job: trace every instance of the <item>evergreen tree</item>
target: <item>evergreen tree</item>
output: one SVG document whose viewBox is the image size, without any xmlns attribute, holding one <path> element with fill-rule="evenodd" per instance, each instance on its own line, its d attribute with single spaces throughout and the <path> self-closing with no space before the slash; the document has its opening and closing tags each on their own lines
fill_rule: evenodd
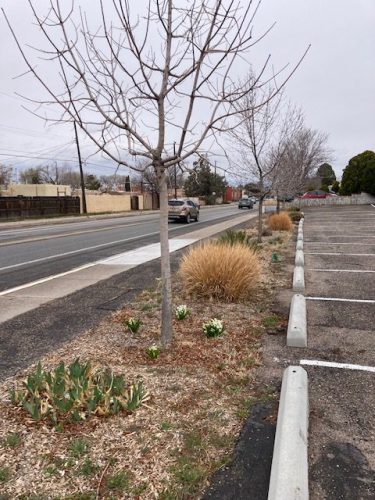
<svg viewBox="0 0 375 500">
<path fill-rule="evenodd" d="M 214 197 L 221 196 L 224 194 L 227 184 L 225 178 L 212 172 L 208 163 L 205 159 L 200 159 L 193 171 L 189 175 L 184 184 L 184 189 L 187 196 L 204 197 L 208 203 L 212 202 Z"/>
<path fill-rule="evenodd" d="M 321 180 L 321 189 L 324 190 L 323 185 L 327 186 L 332 185 L 335 180 L 336 182 L 336 176 L 334 171 L 331 165 L 327 163 L 323 163 L 323 164 L 319 166 L 317 171 L 317 175 Z"/>
<path fill-rule="evenodd" d="M 350 159 L 348 165 L 345 167 L 340 188 L 340 194 L 345 195 L 350 195 L 354 193 L 366 192 L 375 195 L 375 153 L 368 150 Z"/>
</svg>

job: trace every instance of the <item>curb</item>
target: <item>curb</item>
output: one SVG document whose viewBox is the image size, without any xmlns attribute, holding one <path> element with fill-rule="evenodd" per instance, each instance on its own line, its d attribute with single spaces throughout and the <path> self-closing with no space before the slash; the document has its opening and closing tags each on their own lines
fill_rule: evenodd
<svg viewBox="0 0 375 500">
<path fill-rule="evenodd" d="M 303 266 L 297 266 L 294 268 L 293 279 L 293 291 L 296 292 L 300 293 L 304 293 L 305 289 L 304 268 Z M 297 252 L 296 255 L 297 257 Z"/>
<path fill-rule="evenodd" d="M 308 401 L 308 380 L 307 373 L 301 366 L 290 366 L 284 371 L 282 383 L 272 464 L 268 500 L 308 500 L 309 496 L 308 481 L 308 455 L 307 451 L 309 406 Z"/>
<path fill-rule="evenodd" d="M 304 266 L 304 252 L 301 250 L 296 250 L 295 259 L 295 266 Z"/>
<path fill-rule="evenodd" d="M 303 250 L 303 240 L 298 240 L 296 246 L 296 250 Z"/>
<path fill-rule="evenodd" d="M 292 347 L 307 347 L 307 327 L 306 304 L 306 300 L 304 296 L 300 294 L 295 294 L 292 298 L 289 317 L 287 335 L 287 346 Z"/>
</svg>

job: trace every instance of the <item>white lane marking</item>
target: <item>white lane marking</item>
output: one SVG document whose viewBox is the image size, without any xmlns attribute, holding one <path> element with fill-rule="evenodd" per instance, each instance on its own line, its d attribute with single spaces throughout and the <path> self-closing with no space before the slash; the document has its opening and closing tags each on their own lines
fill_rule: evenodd
<svg viewBox="0 0 375 500">
<path fill-rule="evenodd" d="M 0 272 L 1 271 L 12 269 L 26 265 L 32 264 L 49 260 L 57 258 L 84 252 L 117 244 L 127 242 L 145 237 L 151 236 L 155 235 L 159 233 L 157 230 L 156 232 L 148 233 L 143 235 L 110 242 L 97 245 L 93 246 L 62 253 L 38 259 L 30 260 L 32 261 L 23 262 L 0 268 Z"/>
<path fill-rule="evenodd" d="M 155 231 L 155 232 L 143 234 L 138 236 L 133 237 L 114 241 L 71 251 L 42 258 L 24 262 L 0 268 L 0 272 L 3 271 L 20 267 L 26 265 L 32 264 L 70 255 L 81 253 L 92 250 L 131 241 L 138 239 L 159 234 L 159 231 Z M 176 231 L 186 227 L 182 225 L 177 227 L 169 228 L 169 232 Z M 210 218 L 210 222 L 219 219 L 221 219 L 228 216 L 224 215 L 220 215 L 211 219 Z M 208 222 L 209 221 L 200 221 L 194 223 L 194 228 L 198 225 L 200 225 Z M 232 220 L 234 221 L 238 218 L 243 218 L 243 213 L 242 216 L 233 217 Z M 253 217 L 254 219 L 257 214 L 252 213 Z"/>
<path fill-rule="evenodd" d="M 30 287 L 50 281 L 54 279 L 66 276 L 88 268 L 92 267 L 97 264 L 95 261 L 94 263 L 90 263 L 71 270 L 44 278 L 22 285 L 0 292 L 0 296 L 4 296 L 8 294 L 22 290 Z"/>
<path fill-rule="evenodd" d="M 316 297 L 308 296 L 307 295 L 306 300 L 325 301 L 349 302 L 354 303 L 360 303 L 375 304 L 375 300 L 365 299 L 348 299 L 344 298 L 324 297 Z"/>
<path fill-rule="evenodd" d="M 372 207 L 375 208 L 375 204 L 371 204 Z"/>
<path fill-rule="evenodd" d="M 311 360 L 306 360 L 302 359 L 304 360 L 300 360 L 300 365 L 307 365 L 311 366 L 324 367 L 344 369 L 353 370 L 366 371 L 375 373 L 375 367 L 360 365 L 345 363 L 340 363 L 327 361 Z"/>
<path fill-rule="evenodd" d="M 15 292 L 62 277 L 75 273 L 80 271 L 100 264 L 111 265 L 123 265 L 124 267 L 129 266 L 136 266 L 158 258 L 160 257 L 160 243 L 155 244 L 151 244 L 132 251 L 122 253 L 109 258 L 87 264 L 62 273 L 50 276 L 0 292 L 0 296 L 4 296 L 9 294 Z M 173 252 L 197 241 L 196 239 L 180 239 L 172 240 L 169 241 L 170 245 L 170 252 Z"/>
<path fill-rule="evenodd" d="M 338 269 L 318 269 L 310 268 L 305 270 L 308 270 L 306 271 L 321 272 L 337 272 L 356 273 L 375 273 L 375 270 L 358 270 Z"/>
<path fill-rule="evenodd" d="M 369 253 L 371 254 L 363 253 L 349 253 L 351 254 L 340 252 L 341 253 L 329 252 L 305 252 L 305 255 L 326 255 L 345 256 L 375 256 L 375 253 Z"/>
</svg>

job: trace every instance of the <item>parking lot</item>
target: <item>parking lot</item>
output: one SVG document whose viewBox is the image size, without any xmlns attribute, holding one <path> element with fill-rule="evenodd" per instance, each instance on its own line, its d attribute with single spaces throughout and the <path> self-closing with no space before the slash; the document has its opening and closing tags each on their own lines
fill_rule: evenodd
<svg viewBox="0 0 375 500">
<path fill-rule="evenodd" d="M 263 375 L 268 383 L 276 385 L 280 381 L 285 368 L 291 365 L 301 365 L 308 372 L 309 423 L 308 452 L 310 500 L 373 500 L 375 496 L 375 206 L 316 207 L 305 209 L 303 233 L 305 289 L 304 294 L 307 306 L 307 348 L 286 347 L 285 335 L 269 335 L 265 342 Z M 292 276 L 294 268 L 295 240 L 290 255 L 284 262 L 289 277 L 285 290 L 279 290 L 274 312 L 288 319 L 292 294 Z"/>
<path fill-rule="evenodd" d="M 375 499 L 375 367 L 374 329 L 375 321 L 375 208 L 370 205 L 363 207 L 323 207 L 305 210 L 304 231 L 305 273 L 307 308 L 308 349 L 298 349 L 299 361 L 309 373 L 310 418 L 309 446 L 310 490 L 312 499 Z"/>
</svg>

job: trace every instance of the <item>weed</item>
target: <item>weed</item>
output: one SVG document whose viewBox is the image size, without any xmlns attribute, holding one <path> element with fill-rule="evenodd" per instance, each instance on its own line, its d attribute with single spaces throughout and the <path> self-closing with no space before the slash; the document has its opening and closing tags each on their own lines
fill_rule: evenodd
<svg viewBox="0 0 375 500">
<path fill-rule="evenodd" d="M 0 483 L 4 483 L 8 481 L 9 480 L 11 476 L 11 472 L 9 468 L 7 467 L 1 467 L 0 470 Z"/>
<path fill-rule="evenodd" d="M 91 476 L 96 474 L 99 468 L 98 466 L 94 464 L 90 458 L 86 458 L 85 460 L 80 467 L 77 474 L 87 477 Z"/>
<path fill-rule="evenodd" d="M 108 489 L 114 491 L 122 492 L 128 489 L 129 485 L 129 474 L 125 471 L 121 471 L 113 475 L 107 476 L 106 483 Z"/>
<path fill-rule="evenodd" d="M 4 438 L 3 442 L 3 446 L 6 447 L 10 448 L 14 448 L 18 447 L 21 443 L 21 437 L 19 433 L 10 433 Z"/>
<path fill-rule="evenodd" d="M 212 297 L 231 301 L 242 300 L 248 297 L 255 289 L 260 276 L 260 265 L 258 256 L 250 249 L 241 244 L 229 245 L 220 245 L 213 243 L 207 243 L 200 246 L 191 248 L 182 258 L 180 271 L 185 289 L 188 293 L 197 297 Z"/>
<path fill-rule="evenodd" d="M 157 345 L 153 345 L 146 349 L 146 354 L 147 354 L 149 358 L 153 360 L 158 358 L 160 354 L 161 350 L 160 349 Z"/>
<path fill-rule="evenodd" d="M 199 432 L 195 431 L 187 432 L 184 436 L 184 442 L 185 450 L 190 453 L 195 453 L 199 451 L 203 448 L 203 441 L 202 436 Z"/>
<path fill-rule="evenodd" d="M 174 467 L 172 471 L 176 478 L 178 482 L 182 483 L 186 487 L 193 487 L 198 485 L 202 480 L 205 476 L 205 470 L 200 466 L 192 462 L 189 458 L 185 457 L 181 457 L 178 461 L 178 466 Z"/>
<path fill-rule="evenodd" d="M 271 315 L 273 316 L 268 316 L 263 318 L 262 321 L 263 326 L 266 328 L 275 328 L 279 321 L 279 317 L 275 315 Z"/>
<path fill-rule="evenodd" d="M 149 485 L 145 482 L 144 482 L 139 485 L 133 488 L 132 490 L 132 494 L 136 497 L 140 496 L 143 493 L 147 490 L 148 486 Z"/>
<path fill-rule="evenodd" d="M 167 431 L 171 429 L 172 427 L 172 425 L 167 421 L 165 421 L 161 423 L 161 429 L 165 431 Z"/>
<path fill-rule="evenodd" d="M 57 465 L 48 465 L 48 466 L 44 468 L 44 474 L 49 477 L 54 477 L 58 475 L 59 471 L 59 469 L 55 466 Z"/>
<path fill-rule="evenodd" d="M 80 457 L 88 452 L 88 448 L 89 446 L 87 441 L 83 439 L 74 439 L 69 445 L 69 451 L 71 455 L 75 458 L 80 458 Z"/>
</svg>

